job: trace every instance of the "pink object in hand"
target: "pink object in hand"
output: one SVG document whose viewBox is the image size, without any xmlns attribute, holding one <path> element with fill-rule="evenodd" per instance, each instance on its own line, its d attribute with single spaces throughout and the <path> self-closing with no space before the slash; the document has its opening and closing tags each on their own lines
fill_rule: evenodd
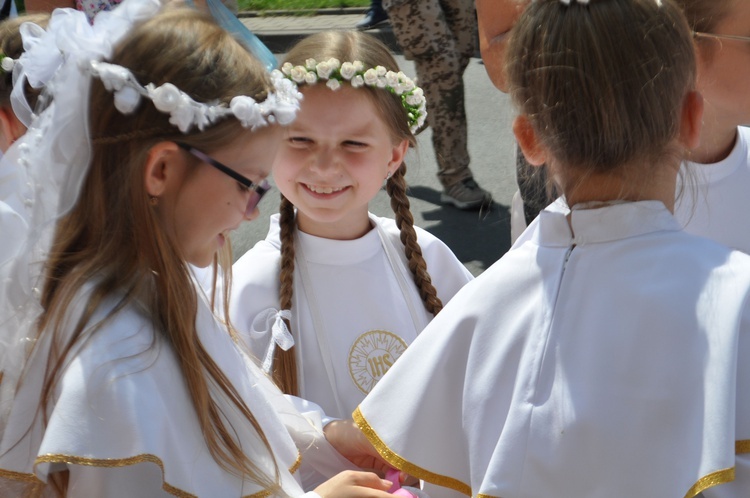
<svg viewBox="0 0 750 498">
<path fill-rule="evenodd" d="M 386 479 L 392 482 L 393 486 L 389 490 L 388 492 L 395 496 L 406 498 L 417 498 L 413 494 L 406 490 L 401 488 L 399 479 L 400 471 L 397 469 L 391 469 L 386 472 Z"/>
<path fill-rule="evenodd" d="M 415 495 L 404 489 L 401 488 L 397 490 L 391 495 L 398 496 L 405 498 L 416 498 Z"/>
</svg>

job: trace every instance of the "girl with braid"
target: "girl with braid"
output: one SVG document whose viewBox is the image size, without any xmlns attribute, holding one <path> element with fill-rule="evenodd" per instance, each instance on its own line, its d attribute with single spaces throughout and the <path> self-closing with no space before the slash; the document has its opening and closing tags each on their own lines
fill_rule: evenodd
<svg viewBox="0 0 750 498">
<path fill-rule="evenodd" d="M 52 77 L 39 100 L 49 103 L 1 160 L 15 157 L 28 174 L 34 216 L 21 250 L 8 265 L 0 265 L 0 497 L 85 498 L 178 497 L 389 498 L 386 490 L 395 483 L 361 471 L 327 443 L 328 436 L 301 416 L 258 366 L 239 350 L 233 329 L 218 317 L 227 314 L 195 281 L 192 268 L 222 269 L 223 281 L 212 289 L 224 306 L 231 275 L 229 233 L 245 220 L 254 220 L 282 134 L 281 127 L 293 121 L 301 95 L 281 74 L 270 74 L 238 41 L 206 15 L 178 5 L 161 6 L 158 0 L 125 0 L 115 11 L 99 13 L 93 26 L 81 11 L 56 9 L 39 43 L 20 57 L 19 68 L 37 65 Z M 297 472 L 302 460 L 325 476 L 326 483 L 308 486 Z M 358 462 L 376 466 L 372 458 L 357 456 Z"/>
<path fill-rule="evenodd" d="M 398 68 L 387 48 L 375 38 L 358 32 L 324 32 L 304 39 L 290 51 L 281 72 L 297 83 L 304 98 L 296 121 L 287 129 L 273 168 L 273 176 L 282 195 L 280 213 L 272 217 L 269 235 L 235 263 L 230 318 L 283 391 L 319 405 L 329 417 L 350 418 L 352 411 L 450 298 L 473 277 L 442 242 L 414 225 L 406 192 L 404 154 L 416 143 L 414 132 L 425 122 L 424 95 Z M 385 183 L 396 220 L 380 218 L 368 212 L 368 205 Z"/>
</svg>

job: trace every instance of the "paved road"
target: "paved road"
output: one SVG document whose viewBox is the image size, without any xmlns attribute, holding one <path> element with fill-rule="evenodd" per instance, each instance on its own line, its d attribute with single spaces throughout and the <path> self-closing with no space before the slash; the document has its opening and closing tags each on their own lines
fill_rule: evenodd
<svg viewBox="0 0 750 498">
<path fill-rule="evenodd" d="M 509 204 L 515 188 L 514 169 L 514 146 L 510 127 L 513 111 L 507 97 L 494 89 L 478 59 L 473 59 L 465 74 L 467 108 L 469 127 L 469 143 L 472 160 L 471 166 L 479 183 L 492 192 L 495 202 L 490 212 L 465 212 L 439 203 L 440 185 L 435 175 L 437 167 L 428 129 L 418 136 L 419 147 L 407 156 L 408 171 L 407 175 L 415 223 L 443 240 L 474 275 L 478 275 L 498 259 L 509 247 Z M 243 226 L 233 237 L 235 256 L 241 255 L 256 242 L 265 236 L 268 226 L 268 216 L 278 210 L 278 197 L 272 192 L 262 204 L 260 218 Z M 392 216 L 387 194 L 382 190 L 371 204 L 371 211 L 380 216 Z M 414 75 L 413 65 L 397 54 L 397 62 L 407 74 Z M 253 30 L 252 19 L 243 19 Z M 261 26 L 253 28 L 262 38 Z M 351 15 L 352 25 L 360 15 Z M 339 21 L 343 16 L 335 16 Z"/>
</svg>

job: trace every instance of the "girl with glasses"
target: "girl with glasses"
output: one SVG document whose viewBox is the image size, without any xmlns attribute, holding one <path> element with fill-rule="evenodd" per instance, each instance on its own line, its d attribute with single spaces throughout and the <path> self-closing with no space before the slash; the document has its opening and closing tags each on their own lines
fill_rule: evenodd
<svg viewBox="0 0 750 498">
<path fill-rule="evenodd" d="M 55 10 L 44 38 L 20 60 L 24 64 L 45 64 L 53 78 L 44 97 L 51 103 L 16 144 L 19 164 L 28 173 L 34 193 L 32 231 L 22 254 L 9 266 L 0 266 L 0 436 L 0 496 L 128 497 L 187 496 L 207 497 L 304 496 L 297 472 L 302 458 L 331 478 L 308 496 L 321 497 L 386 496 L 390 483 L 370 473 L 334 471 L 353 467 L 325 441 L 325 435 L 298 414 L 277 389 L 239 348 L 231 328 L 217 317 L 214 301 L 195 282 L 191 267 L 223 267 L 226 277 L 217 302 L 225 303 L 231 275 L 228 233 L 257 215 L 256 207 L 282 136 L 281 126 L 290 124 L 298 108 L 299 93 L 287 79 L 271 76 L 236 40 L 207 17 L 191 9 L 161 6 L 156 0 L 125 0 L 116 10 L 101 13 L 92 27 L 80 11 Z"/>
</svg>

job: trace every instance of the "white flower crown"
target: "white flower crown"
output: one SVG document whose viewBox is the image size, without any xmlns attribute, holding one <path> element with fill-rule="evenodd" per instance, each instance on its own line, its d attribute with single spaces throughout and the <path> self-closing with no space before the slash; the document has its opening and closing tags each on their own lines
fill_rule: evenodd
<svg viewBox="0 0 750 498">
<path fill-rule="evenodd" d="M 407 113 L 410 129 L 413 134 L 423 126 L 427 115 L 426 108 L 426 103 L 423 90 L 416 86 L 415 82 L 402 72 L 388 71 L 384 66 L 378 66 L 365 70 L 364 64 L 360 61 L 348 62 L 341 63 L 338 59 L 331 58 L 326 61 L 319 62 L 314 59 L 307 59 L 304 66 L 295 66 L 288 62 L 283 64 L 279 74 L 297 84 L 314 84 L 321 80 L 327 80 L 326 86 L 335 91 L 339 89 L 342 82 L 348 82 L 355 88 L 366 86 L 384 89 L 400 97 L 401 103 Z"/>
<path fill-rule="evenodd" d="M 0 52 L 0 72 L 6 74 L 12 72 L 16 61 L 12 58 Z"/>
<path fill-rule="evenodd" d="M 278 74 L 272 75 L 272 82 L 275 89 L 263 102 L 257 102 L 250 96 L 235 96 L 227 108 L 226 104 L 198 102 L 169 82 L 157 87 L 152 82 L 144 87 L 136 79 L 129 69 L 118 65 L 96 61 L 90 61 L 90 73 L 100 79 L 107 90 L 114 92 L 114 105 L 122 114 L 131 114 L 138 106 L 142 97 L 150 99 L 157 110 L 170 115 L 169 122 L 185 134 L 195 125 L 200 131 L 225 116 L 235 116 L 243 126 L 252 130 L 273 123 L 284 125 L 290 124 L 294 119 L 298 110 L 302 96 L 293 83 Z"/>
</svg>

